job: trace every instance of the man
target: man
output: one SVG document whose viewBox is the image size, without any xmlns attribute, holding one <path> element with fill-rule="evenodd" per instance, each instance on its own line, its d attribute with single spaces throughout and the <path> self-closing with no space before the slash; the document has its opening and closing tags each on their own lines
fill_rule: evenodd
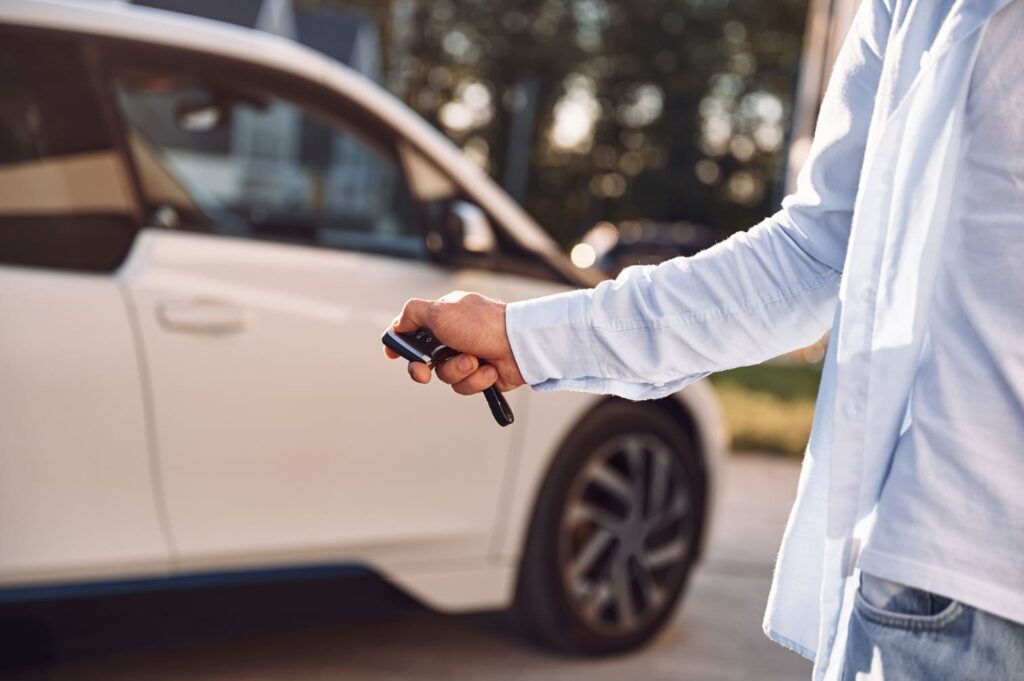
<svg viewBox="0 0 1024 681">
<path fill-rule="evenodd" d="M 763 627 L 770 638 L 816 661 L 814 679 L 1024 679 L 1024 129 L 1024 0 L 863 0 L 825 96 L 811 153 L 797 186 L 775 216 L 695 257 L 626 270 L 617 280 L 590 289 L 507 305 L 472 294 L 454 294 L 439 301 L 409 301 L 395 325 L 400 332 L 428 325 L 443 342 L 466 353 L 437 369 L 438 378 L 467 395 L 488 387 L 587 390 L 637 399 L 660 397 L 716 370 L 756 363 L 814 341 L 831 321 L 832 334 L 798 494 L 781 549 Z M 410 365 L 412 378 L 425 384 L 431 373 L 424 365 Z"/>
</svg>

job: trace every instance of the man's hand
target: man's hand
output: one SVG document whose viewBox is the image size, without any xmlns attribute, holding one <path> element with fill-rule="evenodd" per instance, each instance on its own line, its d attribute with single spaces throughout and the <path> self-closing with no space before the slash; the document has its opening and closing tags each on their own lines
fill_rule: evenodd
<svg viewBox="0 0 1024 681">
<path fill-rule="evenodd" d="M 476 294 L 456 291 L 434 301 L 417 299 L 407 301 L 400 316 L 391 325 L 396 332 L 403 333 L 426 327 L 432 330 L 435 337 L 446 345 L 463 353 L 435 367 L 439 379 L 448 384 L 459 394 L 468 395 L 480 392 L 495 384 L 503 392 L 519 387 L 525 383 L 514 358 L 505 328 L 505 303 Z M 431 368 L 418 362 L 409 362 L 409 375 L 420 384 L 430 382 Z M 399 356 L 385 346 L 384 351 L 389 358 L 395 359 Z"/>
</svg>

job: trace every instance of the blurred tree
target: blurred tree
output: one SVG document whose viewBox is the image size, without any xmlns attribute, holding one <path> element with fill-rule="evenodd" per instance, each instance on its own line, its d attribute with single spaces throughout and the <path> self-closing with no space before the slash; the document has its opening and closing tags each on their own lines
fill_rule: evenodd
<svg viewBox="0 0 1024 681">
<path fill-rule="evenodd" d="M 442 130 L 494 176 L 563 244 L 568 244 L 596 221 L 641 218 L 699 221 L 725 233 L 747 228 L 772 211 L 802 40 L 808 0 L 415 0 L 299 0 L 298 4 L 354 7 L 378 18 L 390 85 L 410 106 Z"/>
</svg>

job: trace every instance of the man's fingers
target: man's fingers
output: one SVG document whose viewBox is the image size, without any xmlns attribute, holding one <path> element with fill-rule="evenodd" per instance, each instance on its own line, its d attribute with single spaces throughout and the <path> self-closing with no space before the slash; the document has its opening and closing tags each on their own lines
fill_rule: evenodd
<svg viewBox="0 0 1024 681">
<path fill-rule="evenodd" d="M 498 377 L 497 371 L 493 366 L 487 365 L 483 365 L 466 378 L 452 386 L 453 390 L 458 393 L 464 395 L 469 395 L 481 392 L 495 383 Z"/>
<path fill-rule="evenodd" d="M 420 362 L 410 362 L 408 366 L 408 372 L 413 380 L 419 383 L 425 384 L 430 381 L 431 371 L 428 366 Z"/>
<path fill-rule="evenodd" d="M 426 320 L 429 310 L 430 301 L 419 299 L 410 299 L 404 304 L 402 313 L 391 322 L 391 329 L 397 332 L 402 333 L 416 330 L 423 326 L 429 326 Z M 384 352 L 385 356 L 391 359 L 396 359 L 401 356 L 385 345 Z"/>
<path fill-rule="evenodd" d="M 479 363 L 476 357 L 469 355 L 461 354 L 445 362 L 439 364 L 435 367 L 435 371 L 439 379 L 445 383 L 450 384 L 460 383 L 478 369 Z"/>
<path fill-rule="evenodd" d="M 401 314 L 392 324 L 392 328 L 397 332 L 402 333 L 412 331 L 424 326 L 429 327 L 429 316 L 431 301 L 420 299 L 410 299 L 405 304 Z"/>
</svg>

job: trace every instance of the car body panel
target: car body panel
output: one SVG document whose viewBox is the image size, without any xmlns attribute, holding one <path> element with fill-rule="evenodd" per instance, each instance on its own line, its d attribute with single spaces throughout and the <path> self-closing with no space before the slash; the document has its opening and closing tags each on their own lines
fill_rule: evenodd
<svg viewBox="0 0 1024 681">
<path fill-rule="evenodd" d="M 468 404 L 449 391 L 411 389 L 401 366 L 388 366 L 375 339 L 412 291 L 439 297 L 453 285 L 482 290 L 493 289 L 493 278 L 480 271 L 449 272 L 417 262 L 356 253 L 144 229 L 120 277 L 136 308 L 153 394 L 162 478 L 178 564 L 185 567 L 223 563 L 226 557 L 268 555 L 268 546 L 291 557 L 312 548 L 333 561 L 346 560 L 346 546 L 401 547 L 415 537 L 417 557 L 446 558 L 485 554 L 498 508 L 490 488 L 498 486 L 510 446 L 510 433 L 487 420 L 484 402 Z M 240 316 L 238 328 L 203 330 L 204 316 L 192 327 L 178 328 L 166 320 L 169 308 L 203 312 L 204 308 Z"/>
<path fill-rule="evenodd" d="M 164 535 L 147 427 L 143 376 L 121 289 L 109 276 L 44 272 L 19 267 L 0 267 L 0 436 L 0 582 L 3 586 L 68 578 L 167 571 L 171 562 Z"/>
</svg>

